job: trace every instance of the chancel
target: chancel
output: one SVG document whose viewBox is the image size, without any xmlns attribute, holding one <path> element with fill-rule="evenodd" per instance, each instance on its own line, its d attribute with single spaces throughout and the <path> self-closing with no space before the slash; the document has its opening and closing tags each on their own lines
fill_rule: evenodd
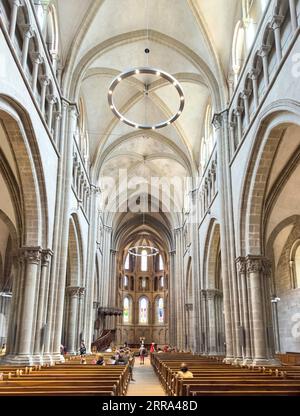
<svg viewBox="0 0 300 416">
<path fill-rule="evenodd" d="M 0 396 L 93 396 L 211 396 L 300 395 L 300 91 L 299 86 L 300 0 L 0 0 Z M 134 407 L 112 408 L 117 404 L 107 400 L 105 409 L 134 411 Z"/>
</svg>

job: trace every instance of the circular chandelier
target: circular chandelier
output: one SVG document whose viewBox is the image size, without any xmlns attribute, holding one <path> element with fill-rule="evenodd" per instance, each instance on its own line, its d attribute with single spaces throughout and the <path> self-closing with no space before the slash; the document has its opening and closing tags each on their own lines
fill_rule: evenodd
<svg viewBox="0 0 300 416">
<path fill-rule="evenodd" d="M 150 67 L 138 67 L 136 68 L 132 68 L 128 70 L 123 72 L 113 79 L 109 87 L 108 94 L 108 102 L 111 109 L 118 119 L 123 122 L 132 127 L 147 130 L 151 129 L 154 130 L 162 128 L 167 126 L 174 122 L 178 118 L 182 112 L 184 107 L 184 102 L 185 100 L 183 90 L 181 86 L 177 80 L 171 75 L 164 71 Z M 175 113 L 168 119 L 153 125 L 146 124 L 142 124 L 131 120 L 125 117 L 117 108 L 114 102 L 113 96 L 115 89 L 119 83 L 128 78 L 140 74 L 147 74 L 153 75 L 166 80 L 177 90 L 179 98 L 179 106 L 177 112 Z M 147 84 L 144 84 L 144 93 L 147 97 L 149 93 Z"/>
<path fill-rule="evenodd" d="M 128 253 L 134 256 L 140 257 L 144 255 L 143 253 L 144 249 L 147 253 L 147 257 L 149 257 L 157 255 L 159 252 L 160 251 L 156 248 L 151 246 L 133 246 L 135 247 L 131 247 L 128 249 Z"/>
</svg>

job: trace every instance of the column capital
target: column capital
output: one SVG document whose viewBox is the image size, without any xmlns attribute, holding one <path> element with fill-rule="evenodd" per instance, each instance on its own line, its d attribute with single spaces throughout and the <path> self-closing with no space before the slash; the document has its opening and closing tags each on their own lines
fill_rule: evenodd
<svg viewBox="0 0 300 416">
<path fill-rule="evenodd" d="M 255 256 L 249 255 L 246 257 L 247 271 L 249 273 L 258 273 L 263 271 L 264 269 L 264 265 L 263 260 L 264 260 L 262 256 Z"/>
<path fill-rule="evenodd" d="M 42 64 L 44 62 L 44 58 L 42 56 L 39 52 L 32 52 L 31 55 L 33 61 L 37 64 Z"/>
<path fill-rule="evenodd" d="M 43 249 L 41 255 L 41 262 L 42 266 L 48 267 L 46 266 L 48 266 L 52 256 L 53 256 L 53 251 L 50 249 Z"/>
<path fill-rule="evenodd" d="M 35 32 L 33 26 L 30 24 L 26 24 L 22 26 L 23 32 L 23 34 L 24 36 L 29 38 L 29 39 L 35 35 Z"/>
<path fill-rule="evenodd" d="M 21 247 L 19 253 L 21 262 L 26 262 L 32 264 L 39 264 L 39 263 L 41 259 L 41 254 L 42 250 L 41 247 Z"/>
<path fill-rule="evenodd" d="M 57 101 L 57 97 L 53 94 L 49 94 L 48 96 L 47 94 L 47 99 L 50 104 L 55 104 Z"/>
<path fill-rule="evenodd" d="M 78 294 L 81 299 L 84 295 L 85 293 L 85 287 L 79 287 Z"/>
<path fill-rule="evenodd" d="M 242 99 L 248 99 L 251 94 L 252 91 L 249 89 L 244 89 L 241 94 Z"/>
<path fill-rule="evenodd" d="M 57 120 L 61 119 L 62 116 L 61 111 L 55 111 L 54 114 L 55 119 Z"/>
<path fill-rule="evenodd" d="M 243 109 L 241 106 L 237 106 L 234 111 L 234 114 L 238 117 L 240 117 L 242 113 Z"/>
<path fill-rule="evenodd" d="M 111 248 L 110 250 L 111 254 L 116 255 L 118 252 L 119 251 Z"/>
<path fill-rule="evenodd" d="M 269 45 L 262 44 L 258 52 L 258 55 L 262 57 L 266 57 L 269 53 L 271 49 L 271 46 Z"/>
<path fill-rule="evenodd" d="M 66 289 L 67 292 L 70 297 L 78 297 L 80 292 L 81 287 L 68 286 Z"/>
<path fill-rule="evenodd" d="M 175 256 L 176 252 L 176 250 L 172 250 L 168 253 L 172 256 Z"/>
<path fill-rule="evenodd" d="M 205 300 L 207 297 L 207 291 L 205 289 L 201 289 L 200 294 L 201 292 L 201 297 Z"/>
<path fill-rule="evenodd" d="M 237 269 L 240 274 L 245 273 L 246 273 L 246 267 L 247 265 L 245 257 L 239 257 L 235 260 L 237 267 Z"/>
<path fill-rule="evenodd" d="M 274 30 L 275 30 L 281 27 L 281 25 L 284 19 L 284 16 L 280 15 L 274 15 L 272 18 L 272 19 L 270 23 L 270 28 Z"/>
<path fill-rule="evenodd" d="M 258 76 L 258 69 L 256 68 L 251 68 L 249 72 L 249 78 L 253 80 L 256 80 Z"/>
<path fill-rule="evenodd" d="M 13 0 L 13 5 L 16 7 L 23 7 L 24 5 L 24 1 L 22 0 Z"/>
<path fill-rule="evenodd" d="M 49 85 L 50 82 L 50 78 L 46 75 L 42 75 L 40 78 L 41 83 L 46 86 Z"/>
<path fill-rule="evenodd" d="M 220 289 L 207 289 L 206 291 L 207 299 L 210 300 L 214 299 L 216 296 L 220 296 L 222 295 L 222 291 L 218 290 Z"/>
<path fill-rule="evenodd" d="M 101 190 L 100 187 L 99 187 L 95 185 L 91 184 L 91 193 L 96 195 L 100 195 L 101 194 Z"/>
</svg>

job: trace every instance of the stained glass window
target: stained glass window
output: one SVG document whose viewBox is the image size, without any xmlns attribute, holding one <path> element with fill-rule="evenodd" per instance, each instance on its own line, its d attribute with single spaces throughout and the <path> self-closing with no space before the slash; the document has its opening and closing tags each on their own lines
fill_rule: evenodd
<svg viewBox="0 0 300 416">
<path fill-rule="evenodd" d="M 144 323 L 144 324 L 148 323 L 148 302 L 146 298 L 141 298 L 140 301 L 139 321 L 139 323 Z"/>
<path fill-rule="evenodd" d="M 161 254 L 159 257 L 159 270 L 163 270 L 164 269 L 164 265 L 163 260 Z"/>
<path fill-rule="evenodd" d="M 141 255 L 142 253 L 141 258 L 141 271 L 147 271 L 147 250 L 142 250 Z"/>
<path fill-rule="evenodd" d="M 127 297 L 125 297 L 123 303 L 123 321 L 124 323 L 128 323 L 129 321 L 129 298 Z"/>
<path fill-rule="evenodd" d="M 162 289 L 164 286 L 164 276 L 161 276 L 160 279 L 160 285 Z"/>
<path fill-rule="evenodd" d="M 128 277 L 126 274 L 124 277 L 124 287 L 127 287 L 128 285 Z"/>
<path fill-rule="evenodd" d="M 158 302 L 158 321 L 159 323 L 163 323 L 164 321 L 164 303 L 163 298 L 160 298 Z"/>
<path fill-rule="evenodd" d="M 124 265 L 125 269 L 129 270 L 127 269 L 131 268 L 129 266 L 129 254 L 127 254 L 125 262 L 125 267 Z"/>
</svg>

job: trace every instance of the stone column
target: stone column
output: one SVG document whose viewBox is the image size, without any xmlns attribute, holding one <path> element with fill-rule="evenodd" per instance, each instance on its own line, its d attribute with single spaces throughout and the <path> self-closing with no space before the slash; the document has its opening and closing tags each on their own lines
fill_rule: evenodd
<svg viewBox="0 0 300 416">
<path fill-rule="evenodd" d="M 236 259 L 236 261 L 240 283 L 240 287 L 241 291 L 240 295 L 242 307 L 242 318 L 241 320 L 243 324 L 244 341 L 243 352 L 243 363 L 244 365 L 248 364 L 252 362 L 251 356 L 252 356 L 251 350 L 250 337 L 249 309 L 249 305 L 247 285 L 246 265 L 246 261 L 244 257 L 240 257 Z"/>
<path fill-rule="evenodd" d="M 37 89 L 37 81 L 38 77 L 39 67 L 43 62 L 43 58 L 39 52 L 34 52 L 32 55 L 33 65 L 32 84 L 32 91 L 35 96 Z"/>
<path fill-rule="evenodd" d="M 293 33 L 295 33 L 297 29 L 298 25 L 297 18 L 297 12 L 296 7 L 295 0 L 289 0 L 289 6 L 291 18 L 292 28 Z"/>
<path fill-rule="evenodd" d="M 50 81 L 49 77 L 47 76 L 42 76 L 41 79 L 42 88 L 41 91 L 41 102 L 40 109 L 43 115 L 45 116 L 45 104 L 46 96 L 47 86 L 49 85 Z"/>
<path fill-rule="evenodd" d="M 215 114 L 213 120 L 213 124 L 216 130 L 217 138 L 217 146 L 218 161 L 217 166 L 218 190 L 220 197 L 221 212 L 220 225 L 220 239 L 223 285 L 224 315 L 225 325 L 226 355 L 225 362 L 229 363 L 233 362 L 234 358 L 236 343 L 236 339 L 234 306 L 234 299 L 231 279 L 233 274 L 231 267 L 232 247 L 230 243 L 233 238 L 232 226 L 230 222 L 231 220 L 232 208 L 227 198 L 231 198 L 231 180 L 228 176 L 228 161 L 229 157 L 228 140 L 228 111 L 219 114 Z"/>
<path fill-rule="evenodd" d="M 283 20 L 283 16 L 275 15 L 272 20 L 271 24 L 271 28 L 272 28 L 274 32 L 276 51 L 277 63 L 278 67 L 280 63 L 282 58 L 282 52 L 281 39 L 281 35 L 280 31 L 281 25 L 284 19 Z"/>
<path fill-rule="evenodd" d="M 19 327 L 17 334 L 17 338 L 15 341 L 14 355 L 9 355 L 4 358 L 6 362 L 24 365 L 32 365 L 32 352 L 31 348 L 32 342 L 32 337 L 34 325 L 34 313 L 36 301 L 34 295 L 36 291 L 36 287 L 38 276 L 41 251 L 41 247 L 25 247 L 20 250 L 20 260 L 23 264 L 23 274 L 22 278 L 23 282 L 22 289 L 19 294 L 18 299 L 20 310 L 21 312 L 16 323 Z"/>
<path fill-rule="evenodd" d="M 254 355 L 253 362 L 253 366 L 262 365 L 267 366 L 280 365 L 279 361 L 275 359 L 270 355 L 270 351 L 268 350 L 267 329 L 267 318 L 265 308 L 270 306 L 265 303 L 271 301 L 266 298 L 264 279 L 265 277 L 264 270 L 266 259 L 261 256 L 255 256 L 249 255 L 246 257 L 247 265 L 247 272 L 249 280 L 251 299 L 251 308 L 252 316 Z"/>
<path fill-rule="evenodd" d="M 237 107 L 235 111 L 236 119 L 237 117 L 237 131 L 238 143 L 240 143 L 242 139 L 242 120 L 241 116 L 242 110 L 240 107 Z"/>
<path fill-rule="evenodd" d="M 183 247 L 182 228 L 178 228 L 174 230 L 175 237 L 176 251 L 176 255 L 175 259 L 176 263 L 175 270 L 176 299 L 176 311 L 177 319 L 176 326 L 177 342 L 176 344 L 179 349 L 183 349 L 185 344 L 184 339 L 184 311 L 183 298 L 184 294 L 183 275 Z"/>
<path fill-rule="evenodd" d="M 169 332 L 169 343 L 174 346 L 176 343 L 176 295 L 175 290 L 176 292 L 175 285 L 175 257 L 176 253 L 175 250 L 173 250 L 169 252 L 170 263 L 169 278 L 169 291 L 168 289 L 169 296 Z"/>
<path fill-rule="evenodd" d="M 83 329 L 83 317 L 84 309 L 83 311 L 84 305 L 84 301 L 83 303 L 84 296 L 86 292 L 84 287 L 80 287 L 79 289 L 78 298 L 78 320 L 77 335 L 76 339 L 77 343 L 76 345 L 80 345 L 81 340 L 83 340 L 86 342 Z"/>
<path fill-rule="evenodd" d="M 76 328 L 78 324 L 78 300 L 80 291 L 80 287 L 67 287 L 66 289 L 69 299 L 68 317 L 67 340 L 67 349 L 68 353 L 72 354 L 76 354 L 79 347 L 75 345 L 76 339 Z"/>
<path fill-rule="evenodd" d="M 232 149 L 231 155 L 233 155 L 235 151 L 238 146 L 238 143 L 236 143 L 235 133 L 236 131 L 236 126 L 237 128 L 236 122 L 232 121 L 229 123 L 230 133 L 231 150 Z"/>
<path fill-rule="evenodd" d="M 255 109 L 256 111 L 259 105 L 258 92 L 257 72 L 257 70 L 253 68 L 250 72 L 250 77 L 252 81 L 253 94 Z"/>
<path fill-rule="evenodd" d="M 60 111 L 56 111 L 54 114 L 55 120 L 54 128 L 54 132 L 53 136 L 55 144 L 58 145 L 60 137 L 60 127 L 61 113 Z"/>
<path fill-rule="evenodd" d="M 50 131 L 51 132 L 52 125 L 53 111 L 53 107 L 57 100 L 55 96 L 53 95 L 48 95 L 47 98 L 49 105 L 48 111 L 48 115 L 47 124 Z"/>
<path fill-rule="evenodd" d="M 10 314 L 11 302 L 12 294 L 6 290 L 7 291 L 0 292 L 0 345 L 4 344 L 3 343 L 7 344 L 8 319 Z"/>
<path fill-rule="evenodd" d="M 264 80 L 265 86 L 265 88 L 266 90 L 269 84 L 268 61 L 268 55 L 270 51 L 270 46 L 266 45 L 262 45 L 259 51 L 259 55 L 262 57 L 263 67 Z"/>
<path fill-rule="evenodd" d="M 202 341 L 202 345 L 201 352 L 205 354 L 208 354 L 209 350 L 208 344 L 209 338 L 208 331 L 209 325 L 208 320 L 207 299 L 207 294 L 205 289 L 201 289 L 201 308 L 202 326 L 201 324 L 202 329 L 202 333 L 201 337 Z"/>
<path fill-rule="evenodd" d="M 59 161 L 58 170 L 58 178 L 56 195 L 55 216 L 53 243 L 53 249 L 54 253 L 51 268 L 49 283 L 46 296 L 47 302 L 47 308 L 45 308 L 45 314 L 44 319 L 46 331 L 45 338 L 44 349 L 45 353 L 48 353 L 48 357 L 51 362 L 52 359 L 51 352 L 51 344 L 52 340 L 51 333 L 54 320 L 54 305 L 56 298 L 56 282 L 58 278 L 58 269 L 59 259 L 61 255 L 61 248 L 59 243 L 63 221 L 64 221 L 63 214 L 64 199 L 63 182 L 65 178 L 65 160 L 62 156 Z M 59 148 L 61 155 L 65 155 L 65 147 L 68 137 L 68 132 L 66 128 L 67 114 L 67 110 L 68 106 L 66 102 L 62 100 L 62 113 L 61 134 L 64 139 L 60 141 Z M 60 351 L 58 357 L 61 357 Z"/>
<path fill-rule="evenodd" d="M 208 351 L 209 355 L 216 355 L 217 353 L 216 347 L 217 343 L 216 334 L 216 330 L 217 326 L 216 321 L 215 304 L 216 290 L 214 289 L 207 289 L 206 293 L 207 295 L 208 318 L 209 338 L 209 347 Z"/>
<path fill-rule="evenodd" d="M 53 356 L 61 360 L 60 348 L 61 342 L 63 320 L 66 279 L 67 260 L 68 254 L 68 247 L 69 229 L 71 194 L 72 172 L 72 159 L 73 139 L 73 135 L 76 129 L 78 113 L 76 106 L 69 107 L 69 121 L 66 136 L 67 144 L 65 152 L 64 176 L 64 180 L 62 191 L 64 198 L 61 215 L 62 215 L 61 230 L 59 244 L 57 249 L 60 255 L 58 259 L 57 272 L 55 286 L 56 291 L 55 302 L 55 310 L 54 315 L 55 321 L 51 330 L 52 332 L 52 346 Z"/>
<path fill-rule="evenodd" d="M 14 0 L 12 4 L 11 14 L 10 19 L 10 24 L 9 33 L 12 43 L 14 43 L 15 38 L 15 34 L 17 18 L 18 10 L 22 5 L 21 1 L 19 0 Z"/>
<path fill-rule="evenodd" d="M 95 263 L 97 248 L 97 235 L 98 219 L 96 214 L 97 212 L 97 199 L 100 194 L 100 188 L 91 185 L 91 195 L 90 199 L 91 203 L 90 208 L 90 214 L 89 218 L 90 222 L 89 228 L 88 253 L 90 253 L 87 260 L 87 274 L 85 282 L 86 287 L 85 306 L 84 320 L 83 324 L 84 332 L 84 339 L 86 343 L 87 352 L 89 352 L 90 347 L 92 340 L 93 330 L 93 311 L 92 307 L 94 298 L 95 299 L 99 300 L 99 294 L 94 294 L 95 267 Z"/>
<path fill-rule="evenodd" d="M 248 90 L 244 90 L 242 94 L 242 98 L 244 103 L 245 113 L 246 123 L 247 127 L 249 126 L 250 122 L 249 102 L 250 91 Z"/>
<path fill-rule="evenodd" d="M 40 364 L 41 359 L 40 354 L 42 354 L 42 345 L 44 340 L 42 338 L 42 333 L 45 329 L 45 310 L 47 306 L 47 290 L 49 282 L 49 265 L 53 252 L 49 249 L 45 250 L 42 250 L 41 257 L 41 269 L 40 284 L 38 294 L 38 305 L 36 317 L 36 332 L 34 346 L 34 355 L 36 355 L 36 362 Z"/>
<path fill-rule="evenodd" d="M 34 35 L 34 31 L 31 25 L 25 25 L 24 29 L 23 40 L 22 55 L 21 64 L 23 69 L 25 69 L 26 64 L 28 55 L 29 44 L 30 40 Z"/>
</svg>

